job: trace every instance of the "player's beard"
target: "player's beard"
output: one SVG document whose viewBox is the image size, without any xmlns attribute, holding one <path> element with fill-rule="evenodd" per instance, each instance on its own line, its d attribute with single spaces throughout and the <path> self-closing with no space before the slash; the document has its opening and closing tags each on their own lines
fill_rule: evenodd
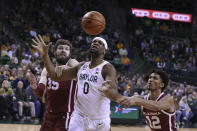
<svg viewBox="0 0 197 131">
<path fill-rule="evenodd" d="M 65 65 L 68 61 L 70 58 L 70 56 L 65 58 L 64 59 L 60 58 L 57 57 L 56 59 L 57 63 L 61 65 Z"/>
</svg>

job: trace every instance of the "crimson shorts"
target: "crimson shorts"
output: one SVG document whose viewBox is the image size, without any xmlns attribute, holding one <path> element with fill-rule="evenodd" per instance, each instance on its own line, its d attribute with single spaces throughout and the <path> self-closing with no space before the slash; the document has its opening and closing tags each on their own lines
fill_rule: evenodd
<svg viewBox="0 0 197 131">
<path fill-rule="evenodd" d="M 55 113 L 57 114 L 49 113 L 45 112 L 42 124 L 40 130 L 41 131 L 67 131 L 66 128 L 65 124 L 66 122 L 66 113 L 62 114 L 63 113 Z"/>
</svg>

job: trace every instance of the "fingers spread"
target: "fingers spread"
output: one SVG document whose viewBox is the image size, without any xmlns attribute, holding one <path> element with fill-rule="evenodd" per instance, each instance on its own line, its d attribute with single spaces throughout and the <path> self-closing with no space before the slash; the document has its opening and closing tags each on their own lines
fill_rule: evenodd
<svg viewBox="0 0 197 131">
<path fill-rule="evenodd" d="M 34 45 L 31 46 L 37 50 L 39 50 L 39 47 Z"/>
<path fill-rule="evenodd" d="M 35 36 L 36 39 L 39 44 L 41 41 L 42 40 L 39 40 L 38 36 Z"/>
<path fill-rule="evenodd" d="M 39 43 L 34 39 L 31 40 L 37 45 L 39 45 Z"/>
<path fill-rule="evenodd" d="M 40 40 L 40 43 L 41 41 L 44 45 L 45 44 L 41 36 L 42 35 L 38 35 L 38 36 Z"/>
</svg>

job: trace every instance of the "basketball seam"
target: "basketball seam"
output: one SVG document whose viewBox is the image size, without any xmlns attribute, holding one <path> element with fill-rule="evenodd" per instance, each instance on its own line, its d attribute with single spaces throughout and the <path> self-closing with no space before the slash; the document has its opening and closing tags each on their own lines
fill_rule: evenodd
<svg viewBox="0 0 197 131">
<path fill-rule="evenodd" d="M 91 28 L 98 27 L 99 26 L 103 26 L 101 25 L 96 25 L 94 26 L 84 27 L 88 29 Z"/>
<path fill-rule="evenodd" d="M 97 21 L 104 25 L 106 24 L 101 21 L 97 19 L 91 18 L 82 18 L 85 19 L 96 20 Z"/>
</svg>

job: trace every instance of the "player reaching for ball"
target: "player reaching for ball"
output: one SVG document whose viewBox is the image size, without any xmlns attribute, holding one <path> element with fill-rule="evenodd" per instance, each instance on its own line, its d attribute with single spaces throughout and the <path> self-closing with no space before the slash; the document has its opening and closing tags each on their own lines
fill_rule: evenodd
<svg viewBox="0 0 197 131">
<path fill-rule="evenodd" d="M 175 106 L 174 101 L 172 96 L 166 95 L 163 91 L 166 86 L 167 86 L 168 82 L 168 78 L 167 74 L 163 71 L 159 70 L 154 70 L 149 74 L 148 83 L 148 87 L 150 91 L 150 94 L 149 94 L 143 98 L 137 96 L 129 97 L 124 97 L 126 98 L 119 103 L 124 104 L 130 106 L 134 105 L 143 107 L 142 108 L 142 112 L 147 122 L 147 123 L 151 129 L 151 131 L 177 131 L 177 129 L 175 123 Z M 113 86 L 108 83 L 106 83 L 106 86 L 110 87 Z M 108 88 L 104 91 L 106 92 L 111 89 L 109 88 Z"/>
<path fill-rule="evenodd" d="M 74 101 L 76 96 L 75 91 L 76 93 L 76 81 L 74 80 L 68 80 L 56 82 L 52 80 L 51 79 L 48 74 L 48 73 L 45 68 L 44 68 L 41 74 L 41 78 L 38 85 L 36 84 L 36 80 L 34 75 L 32 73 L 30 79 L 30 84 L 33 89 L 34 92 L 37 97 L 42 97 L 45 91 L 46 91 L 46 102 L 45 107 L 46 105 L 46 111 L 44 115 L 43 121 L 41 126 L 40 131 L 66 131 L 68 128 L 69 123 L 71 116 L 72 113 L 74 109 Z M 71 44 L 68 40 L 60 39 L 56 42 L 54 54 L 56 58 L 56 67 L 60 66 L 66 68 L 74 66 L 78 64 L 78 62 L 74 59 L 70 59 L 71 53 L 71 49 L 72 45 Z M 38 39 L 38 37 L 35 38 L 38 40 L 43 41 L 40 35 Z"/>
<path fill-rule="evenodd" d="M 108 50 L 108 46 L 106 40 L 100 37 L 95 37 L 92 41 L 90 51 L 91 57 L 91 61 L 79 63 L 77 66 L 62 70 L 62 75 L 60 76 L 57 75 L 56 69 L 51 62 L 48 54 L 49 46 L 42 41 L 38 39 L 35 40 L 35 45 L 33 47 L 38 50 L 44 62 L 47 71 L 52 80 L 57 81 L 71 80 L 76 77 L 78 82 L 77 85 L 78 89 L 77 100 L 75 105 L 75 109 L 72 115 L 68 131 L 85 131 L 89 130 L 100 131 L 110 131 L 110 100 L 117 102 L 120 102 L 124 97 L 118 93 L 116 75 L 116 71 L 113 65 L 103 59 L 105 54 Z M 110 91 L 105 93 L 101 92 L 103 86 L 102 84 L 106 81 L 113 85 Z"/>
</svg>

